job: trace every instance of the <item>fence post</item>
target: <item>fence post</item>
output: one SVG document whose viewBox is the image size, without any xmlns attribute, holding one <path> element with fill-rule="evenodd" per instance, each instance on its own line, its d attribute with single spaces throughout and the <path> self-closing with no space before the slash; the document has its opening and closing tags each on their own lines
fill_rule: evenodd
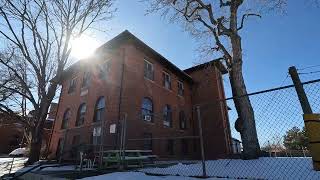
<svg viewBox="0 0 320 180">
<path fill-rule="evenodd" d="M 120 159 L 120 167 L 119 165 L 120 170 L 123 170 L 124 169 L 125 157 L 125 146 L 126 130 L 126 125 L 127 115 L 125 112 L 124 116 L 124 120 L 123 118 L 121 129 L 120 140 L 120 147 L 119 151 Z"/>
<path fill-rule="evenodd" d="M 300 102 L 304 115 L 303 114 L 305 126 L 308 138 L 309 143 L 309 147 L 310 153 L 312 157 L 314 170 L 319 171 L 320 171 L 320 133 L 318 133 L 318 132 L 320 128 L 320 114 L 313 114 L 312 110 L 300 79 L 296 68 L 293 66 L 289 68 L 289 73 L 291 77 L 293 82 Z"/>
<path fill-rule="evenodd" d="M 105 121 L 105 116 L 101 121 L 101 130 L 100 135 L 101 137 L 99 151 L 99 166 L 102 170 L 103 166 L 103 162 L 104 150 L 104 141 L 105 143 L 104 135 L 106 134 L 105 131 L 105 127 L 106 129 L 105 124 L 106 126 Z"/>
<path fill-rule="evenodd" d="M 293 66 L 289 68 L 289 73 L 291 77 L 297 93 L 302 109 L 304 114 L 312 114 L 312 110 L 307 97 L 300 79 L 295 66 Z"/>
<path fill-rule="evenodd" d="M 196 106 L 198 121 L 199 130 L 200 142 L 201 151 L 202 165 L 202 169 L 203 177 L 207 177 L 206 170 L 205 158 L 204 149 L 203 137 L 202 128 L 201 116 L 200 111 L 200 106 Z"/>
</svg>

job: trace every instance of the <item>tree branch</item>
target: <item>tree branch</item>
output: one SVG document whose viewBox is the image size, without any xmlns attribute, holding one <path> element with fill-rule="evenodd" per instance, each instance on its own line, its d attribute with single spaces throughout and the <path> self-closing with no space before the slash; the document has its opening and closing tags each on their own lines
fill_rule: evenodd
<svg viewBox="0 0 320 180">
<path fill-rule="evenodd" d="M 237 28 L 237 30 L 241 30 L 243 28 L 245 19 L 249 17 L 250 16 L 255 16 L 261 18 L 261 15 L 253 13 L 246 13 L 248 14 L 243 14 L 241 21 L 241 23 L 240 27 Z"/>
</svg>

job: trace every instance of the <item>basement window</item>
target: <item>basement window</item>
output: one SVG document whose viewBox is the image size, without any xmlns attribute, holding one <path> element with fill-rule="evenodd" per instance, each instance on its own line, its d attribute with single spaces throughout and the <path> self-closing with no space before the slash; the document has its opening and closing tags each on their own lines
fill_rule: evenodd
<svg viewBox="0 0 320 180">
<path fill-rule="evenodd" d="M 144 150 L 152 150 L 152 134 L 150 133 L 144 133 L 143 137 L 144 135 L 144 144 L 143 147 L 144 145 Z"/>
</svg>

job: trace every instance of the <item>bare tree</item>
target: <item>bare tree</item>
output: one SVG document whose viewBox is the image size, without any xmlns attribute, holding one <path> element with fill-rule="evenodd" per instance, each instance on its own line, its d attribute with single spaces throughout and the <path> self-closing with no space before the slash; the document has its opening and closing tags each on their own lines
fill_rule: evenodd
<svg viewBox="0 0 320 180">
<path fill-rule="evenodd" d="M 114 0 L 63 0 L 59 1 L 37 0 L 19 0 L 15 1 L 7 0 L 0 0 L 0 37 L 3 41 L 0 58 L 1 77 L 0 80 L 0 112 L 10 115 L 18 115 L 25 124 L 30 127 L 31 137 L 30 152 L 28 162 L 29 164 L 33 163 L 39 159 L 43 134 L 44 124 L 47 114 L 50 105 L 55 96 L 57 88 L 63 72 L 70 58 L 69 57 L 71 51 L 70 40 L 81 35 L 89 29 L 93 28 L 97 23 L 110 19 L 115 11 L 113 4 Z M 24 111 L 23 106 L 33 111 L 32 117 L 26 117 L 26 113 L 17 113 L 19 109 Z M 21 103 L 23 99 L 25 99 L 25 103 Z"/>
<path fill-rule="evenodd" d="M 253 0 L 249 1 L 239 0 L 146 0 L 150 6 L 147 12 L 150 13 L 161 12 L 161 15 L 168 18 L 174 22 L 181 22 L 187 30 L 194 36 L 200 39 L 203 44 L 202 51 L 212 56 L 211 58 L 215 56 L 219 60 L 223 59 L 227 67 L 229 74 L 229 78 L 232 89 L 232 93 L 234 97 L 239 97 L 234 99 L 234 103 L 239 117 L 237 124 L 237 129 L 241 135 L 244 150 L 243 154 L 245 159 L 254 159 L 259 157 L 260 147 L 256 130 L 254 112 L 249 98 L 246 96 L 247 92 L 242 70 L 243 58 L 243 54 L 241 41 L 241 37 L 239 31 L 244 28 L 247 17 L 262 17 L 257 13 L 262 11 L 267 8 L 270 9 L 282 7 L 286 1 L 276 0 Z"/>
</svg>

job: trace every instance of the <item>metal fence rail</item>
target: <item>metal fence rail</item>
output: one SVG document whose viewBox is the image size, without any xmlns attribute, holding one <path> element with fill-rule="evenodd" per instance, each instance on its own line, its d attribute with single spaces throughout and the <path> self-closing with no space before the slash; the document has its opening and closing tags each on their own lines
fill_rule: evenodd
<svg viewBox="0 0 320 180">
<path fill-rule="evenodd" d="M 196 176 L 224 177 L 237 178 L 272 179 L 320 179 L 320 172 L 314 171 L 312 165 L 308 144 L 304 128 L 303 114 L 294 85 L 290 85 L 253 93 L 238 97 L 233 97 L 223 100 L 206 104 L 199 104 L 200 112 L 214 107 L 220 105 L 220 102 L 226 102 L 229 108 L 228 115 L 230 124 L 231 136 L 234 140 L 229 143 L 233 153 L 227 158 L 223 158 L 215 160 L 206 158 L 205 168 L 201 163 L 201 156 L 196 157 L 193 161 L 187 161 L 179 156 L 181 154 L 174 155 L 174 159 L 168 160 L 168 165 L 164 167 L 160 164 L 140 169 L 140 171 L 152 174 L 165 175 Z M 239 154 L 242 150 L 240 133 L 236 131 L 234 126 L 238 116 L 232 99 L 239 98 L 249 97 L 254 110 L 257 131 L 259 142 L 261 149 L 261 157 L 257 160 L 240 160 L 241 155 Z M 302 83 L 309 100 L 311 106 L 314 112 L 320 112 L 320 79 Z M 162 140 L 167 138 L 152 137 L 152 144 L 160 144 Z M 178 136 L 171 136 L 166 139 L 174 139 L 178 140 L 182 138 Z M 217 127 L 212 127 L 212 129 L 221 127 L 218 124 Z M 170 166 L 170 162 L 176 163 Z M 204 151 L 209 150 L 204 147 Z"/>
<path fill-rule="evenodd" d="M 303 112 L 294 85 L 280 87 L 252 93 L 238 97 L 233 97 L 204 104 L 199 104 L 193 107 L 185 123 L 180 125 L 179 113 L 186 108 L 180 107 L 173 107 L 166 113 L 162 111 L 153 111 L 147 119 L 141 112 L 130 116 L 126 112 L 118 125 L 120 144 L 108 147 L 103 140 L 99 143 L 95 142 L 94 151 L 99 154 L 99 161 L 100 167 L 106 167 L 105 160 L 112 161 L 111 154 L 118 157 L 119 163 L 115 162 L 113 168 L 118 168 L 130 170 L 135 169 L 149 174 L 164 175 L 175 175 L 193 177 L 213 177 L 236 178 L 269 179 L 320 179 L 320 172 L 313 170 L 308 143 L 304 127 Z M 242 147 L 240 134 L 235 128 L 235 123 L 238 117 L 233 100 L 237 98 L 246 98 L 248 96 L 253 107 L 258 138 L 261 149 L 261 157 L 257 160 L 241 160 Z M 313 112 L 320 112 L 320 79 L 302 83 Z M 229 127 L 221 123 L 211 123 L 209 128 L 207 123 L 208 120 L 214 122 L 217 117 L 208 117 L 207 113 L 228 106 L 227 116 Z M 72 152 L 72 148 L 62 148 L 62 156 Z M 90 133 L 92 128 L 82 127 L 71 131 L 79 131 L 84 128 Z M 221 137 L 221 133 L 214 133 L 222 129 L 227 135 Z M 201 130 L 212 135 L 210 136 L 202 135 Z M 136 123 L 148 123 L 147 128 L 143 126 Z M 172 119 L 166 119 L 168 115 L 173 115 Z M 76 152 L 80 152 L 79 147 L 76 147 Z M 142 128 L 135 131 L 131 129 Z M 221 146 L 228 146 L 222 149 Z M 106 152 L 101 153 L 101 149 Z M 68 143 L 72 142 L 69 138 Z"/>
</svg>

